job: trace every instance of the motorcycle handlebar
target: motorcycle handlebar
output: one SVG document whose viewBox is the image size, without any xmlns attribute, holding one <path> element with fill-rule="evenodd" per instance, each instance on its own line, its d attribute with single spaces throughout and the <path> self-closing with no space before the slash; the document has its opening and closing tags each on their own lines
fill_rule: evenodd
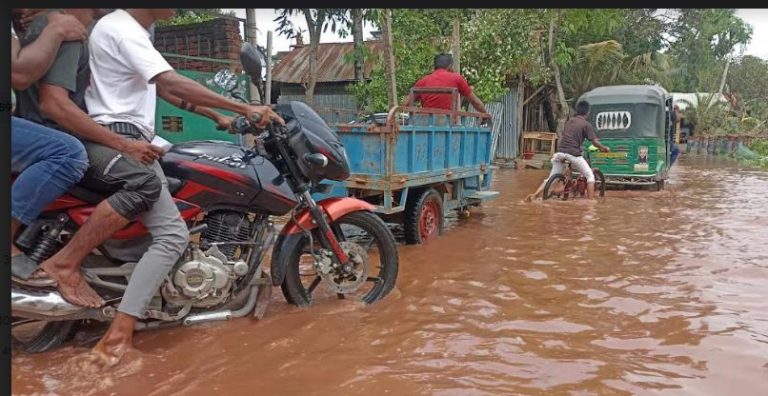
<svg viewBox="0 0 768 396">
<path fill-rule="evenodd" d="M 254 113 L 252 119 L 251 123 L 243 116 L 236 116 L 232 122 L 232 131 L 238 134 L 255 133 L 257 132 L 253 126 L 261 121 L 262 117 L 260 113 Z"/>
</svg>

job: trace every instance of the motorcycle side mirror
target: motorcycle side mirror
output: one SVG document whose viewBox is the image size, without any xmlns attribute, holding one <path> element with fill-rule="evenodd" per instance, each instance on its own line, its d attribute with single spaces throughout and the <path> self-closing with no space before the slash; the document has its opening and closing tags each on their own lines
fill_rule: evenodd
<svg viewBox="0 0 768 396">
<path fill-rule="evenodd" d="M 262 65 L 265 63 L 262 54 L 253 47 L 253 45 L 248 42 L 244 42 L 241 48 L 240 55 L 240 59 L 244 69 L 252 81 L 261 81 L 262 77 Z"/>
</svg>

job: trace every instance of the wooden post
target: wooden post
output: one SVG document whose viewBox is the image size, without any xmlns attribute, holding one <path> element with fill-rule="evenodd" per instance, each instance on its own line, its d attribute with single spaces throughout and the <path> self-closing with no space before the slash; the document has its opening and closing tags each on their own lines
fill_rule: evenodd
<svg viewBox="0 0 768 396">
<path fill-rule="evenodd" d="M 271 76 L 272 68 L 272 31 L 267 31 L 267 45 L 266 49 L 267 53 L 266 66 L 266 72 L 265 95 L 265 105 L 271 105 L 271 92 L 272 74 Z"/>
<path fill-rule="evenodd" d="M 257 44 L 257 27 L 255 13 L 255 9 L 249 7 L 246 11 L 246 40 L 256 48 Z M 252 81 L 250 85 L 250 94 L 251 102 L 260 103 L 263 98 L 259 97 L 259 91 L 255 84 L 260 84 L 260 81 L 254 82 Z"/>
<path fill-rule="evenodd" d="M 389 9 L 382 10 L 383 22 L 382 30 L 384 41 L 384 49 L 385 71 L 387 86 L 387 94 L 389 107 L 390 109 L 398 105 L 397 95 L 394 58 L 392 41 L 391 24 L 391 10 Z"/>
<path fill-rule="evenodd" d="M 453 20 L 453 27 L 451 40 L 452 42 L 451 46 L 452 48 L 453 66 L 453 71 L 457 73 L 461 73 L 460 64 L 460 20 L 457 18 Z"/>
</svg>

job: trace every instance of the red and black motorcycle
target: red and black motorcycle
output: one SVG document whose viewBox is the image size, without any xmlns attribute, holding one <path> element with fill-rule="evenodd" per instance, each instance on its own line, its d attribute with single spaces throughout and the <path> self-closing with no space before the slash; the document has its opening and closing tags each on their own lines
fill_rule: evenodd
<svg viewBox="0 0 768 396">
<path fill-rule="evenodd" d="M 173 145 L 160 161 L 180 213 L 190 228 L 191 240 L 186 251 L 163 282 L 139 328 L 144 329 L 230 319 L 251 314 L 258 318 L 264 315 L 272 285 L 280 286 L 287 301 L 298 306 L 307 306 L 324 296 L 335 298 L 356 298 L 370 304 L 385 297 L 395 285 L 398 269 L 398 254 L 394 237 L 384 222 L 372 212 L 372 204 L 353 198 L 332 198 L 317 202 L 312 197 L 322 179 L 345 180 L 350 174 L 346 152 L 338 137 L 313 109 L 299 101 L 277 106 L 275 110 L 286 122 L 285 127 L 274 123 L 260 132 L 244 117 L 237 117 L 232 124 L 237 133 L 258 135 L 254 148 L 218 141 L 198 141 Z M 109 321 L 113 318 L 135 263 L 149 243 L 149 235 L 141 223 L 135 222 L 119 232 L 83 262 L 82 270 L 88 282 L 108 303 L 98 310 L 69 304 L 54 288 L 35 287 L 25 280 L 12 278 L 13 341 L 27 352 L 40 352 L 56 347 L 71 335 L 75 325 L 85 320 Z M 29 257 L 41 262 L 56 253 L 87 219 L 104 196 L 77 187 L 50 206 L 36 223 L 24 229 L 15 241 Z M 259 56 L 247 43 L 240 54 L 243 64 L 251 77 L 261 76 Z M 271 218 L 290 214 L 289 218 L 278 235 Z M 264 270 L 264 258 L 271 247 L 272 253 L 269 275 Z M 136 251 L 134 261 L 126 260 L 126 252 Z"/>
</svg>

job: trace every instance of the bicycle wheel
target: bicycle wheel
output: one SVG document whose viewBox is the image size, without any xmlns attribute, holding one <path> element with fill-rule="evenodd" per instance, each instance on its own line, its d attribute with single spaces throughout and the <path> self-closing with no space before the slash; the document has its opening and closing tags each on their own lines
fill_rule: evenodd
<svg viewBox="0 0 768 396">
<path fill-rule="evenodd" d="M 554 197 L 559 198 L 566 200 L 568 199 L 568 192 L 566 189 L 567 185 L 567 181 L 566 177 L 562 174 L 557 173 L 553 175 L 548 179 L 543 192 L 542 199 L 546 200 Z"/>
</svg>

